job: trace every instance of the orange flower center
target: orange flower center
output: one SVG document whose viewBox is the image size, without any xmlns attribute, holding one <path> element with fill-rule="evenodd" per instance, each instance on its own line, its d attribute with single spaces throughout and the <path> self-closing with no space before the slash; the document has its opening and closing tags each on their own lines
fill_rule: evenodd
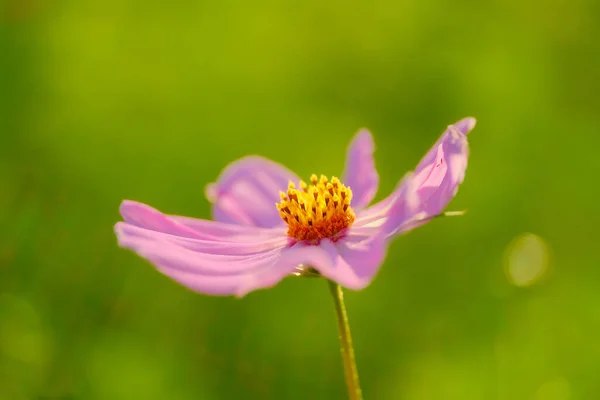
<svg viewBox="0 0 600 400">
<path fill-rule="evenodd" d="M 329 181 L 323 174 L 319 179 L 313 173 L 310 186 L 300 180 L 300 189 L 296 189 L 295 185 L 291 182 L 289 183 L 287 193 L 280 192 L 281 202 L 276 204 L 281 217 L 288 225 L 287 235 L 299 241 L 306 241 L 317 244 L 320 239 L 326 238 L 337 239 L 340 233 L 354 222 L 355 215 L 351 207 L 352 192 L 350 188 L 343 185 L 338 178 L 334 177 Z"/>
</svg>

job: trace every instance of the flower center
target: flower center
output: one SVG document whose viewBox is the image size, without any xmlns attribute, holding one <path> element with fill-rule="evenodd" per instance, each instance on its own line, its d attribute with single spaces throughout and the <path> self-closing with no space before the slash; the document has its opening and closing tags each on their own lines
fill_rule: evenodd
<svg viewBox="0 0 600 400">
<path fill-rule="evenodd" d="M 311 184 L 307 185 L 304 181 L 300 181 L 300 189 L 296 189 L 295 185 L 291 182 L 289 183 L 287 193 L 280 192 L 281 202 L 276 205 L 281 217 L 288 225 L 287 235 L 299 241 L 306 241 L 317 244 L 320 239 L 329 238 L 336 240 L 341 232 L 354 222 L 355 215 L 351 207 L 352 192 L 350 188 L 343 185 L 338 178 L 334 177 L 330 181 L 322 174 L 319 180 L 313 173 L 310 180 Z"/>
</svg>

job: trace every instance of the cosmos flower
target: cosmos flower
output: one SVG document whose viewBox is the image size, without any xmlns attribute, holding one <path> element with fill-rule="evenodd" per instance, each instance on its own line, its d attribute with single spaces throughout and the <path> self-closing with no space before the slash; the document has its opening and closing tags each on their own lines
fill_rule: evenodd
<svg viewBox="0 0 600 400">
<path fill-rule="evenodd" d="M 465 118 L 449 126 L 412 173 L 406 174 L 389 196 L 369 207 L 378 189 L 379 179 L 373 158 L 374 144 L 371 134 L 365 130 L 358 132 L 351 142 L 347 152 L 346 166 L 341 179 L 313 175 L 306 184 L 291 171 L 273 161 L 257 156 L 244 157 L 227 166 L 214 184 L 207 185 L 206 196 L 212 204 L 214 221 L 164 214 L 145 204 L 127 200 L 119 208 L 124 221 L 115 225 L 119 245 L 132 250 L 150 262 L 162 273 L 190 289 L 204 294 L 245 296 L 250 291 L 273 286 L 287 276 L 311 270 L 347 288 L 356 290 L 364 288 L 372 281 L 384 259 L 388 245 L 395 236 L 423 224 L 441 213 L 456 193 L 465 173 L 468 155 L 467 133 L 475 126 L 475 118 Z"/>
</svg>

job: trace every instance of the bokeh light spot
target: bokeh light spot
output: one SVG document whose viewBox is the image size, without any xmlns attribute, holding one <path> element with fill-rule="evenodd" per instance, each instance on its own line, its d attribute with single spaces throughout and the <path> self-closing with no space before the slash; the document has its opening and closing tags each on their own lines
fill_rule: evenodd
<svg viewBox="0 0 600 400">
<path fill-rule="evenodd" d="M 543 239 L 534 234 L 528 233 L 523 233 L 515 238 L 507 247 L 505 254 L 505 272 L 510 282 L 517 286 L 525 287 L 533 284 L 543 277 L 547 271 L 548 267 L 549 251 L 548 246 Z"/>
</svg>

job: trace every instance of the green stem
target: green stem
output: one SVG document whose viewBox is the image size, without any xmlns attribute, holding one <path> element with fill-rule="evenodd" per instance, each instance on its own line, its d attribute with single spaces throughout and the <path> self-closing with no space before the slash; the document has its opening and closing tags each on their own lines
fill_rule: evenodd
<svg viewBox="0 0 600 400">
<path fill-rule="evenodd" d="M 330 291 L 333 298 L 337 319 L 339 333 L 339 337 L 347 387 L 350 400 L 362 400 L 362 392 L 360 386 L 357 367 L 356 364 L 349 323 L 344 302 L 342 287 L 332 281 L 328 281 Z"/>
</svg>

